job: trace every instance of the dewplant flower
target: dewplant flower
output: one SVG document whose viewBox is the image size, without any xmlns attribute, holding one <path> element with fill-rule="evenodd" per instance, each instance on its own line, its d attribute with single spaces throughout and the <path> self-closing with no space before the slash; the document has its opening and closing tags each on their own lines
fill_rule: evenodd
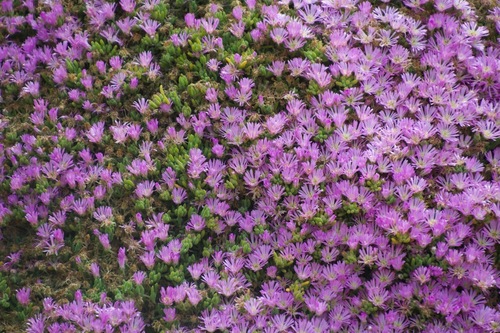
<svg viewBox="0 0 500 333">
<path fill-rule="evenodd" d="M 0 108 L 0 237 L 3 243 L 0 252 L 0 320 L 20 331 L 121 331 L 212 332 L 220 331 L 305 332 L 404 332 L 497 332 L 499 325 L 498 291 L 499 281 L 498 251 L 500 206 L 498 128 L 500 9 L 488 3 L 478 7 L 473 1 L 279 1 L 272 3 L 249 0 L 236 4 L 149 0 L 142 2 L 122 0 L 116 4 L 94 0 L 70 6 L 57 0 L 34 5 L 30 0 L 20 3 L 5 0 L 0 9 Z"/>
</svg>

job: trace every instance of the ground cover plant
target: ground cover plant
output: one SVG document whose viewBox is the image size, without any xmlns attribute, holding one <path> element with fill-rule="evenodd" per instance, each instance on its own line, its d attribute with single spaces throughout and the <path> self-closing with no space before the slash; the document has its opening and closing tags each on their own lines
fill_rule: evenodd
<svg viewBox="0 0 500 333">
<path fill-rule="evenodd" d="M 346 0 L 219 1 L 171 0 L 120 1 L 82 0 L 2 0 L 0 8 L 0 332 L 260 332 L 322 333 L 327 332 L 500 332 L 500 7 L 493 1 L 440 0 L 368 1 Z"/>
</svg>

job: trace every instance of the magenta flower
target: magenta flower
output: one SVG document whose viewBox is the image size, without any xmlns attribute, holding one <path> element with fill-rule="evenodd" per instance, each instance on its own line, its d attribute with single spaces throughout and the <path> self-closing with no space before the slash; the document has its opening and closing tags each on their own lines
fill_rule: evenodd
<svg viewBox="0 0 500 333">
<path fill-rule="evenodd" d="M 149 251 L 147 252 L 146 252 L 142 255 L 140 257 L 141 260 L 148 269 L 150 269 L 154 267 L 155 263 L 155 252 L 153 251 Z"/>
<path fill-rule="evenodd" d="M 120 5 L 121 7 L 124 11 L 129 13 L 134 11 L 136 4 L 134 0 L 120 0 Z"/>
<path fill-rule="evenodd" d="M 118 255 L 117 259 L 120 269 L 124 269 L 125 268 L 125 264 L 127 260 L 125 249 L 124 247 L 120 247 L 119 252 L 118 250 Z"/>
<path fill-rule="evenodd" d="M 137 285 L 141 285 L 146 277 L 146 273 L 142 271 L 137 271 L 139 272 L 135 272 L 133 276 L 133 280 Z"/>
<path fill-rule="evenodd" d="M 226 280 L 220 280 L 215 287 L 216 290 L 221 294 L 227 297 L 231 296 L 233 294 L 242 288 L 239 279 L 232 277 L 231 277 Z"/>
<path fill-rule="evenodd" d="M 167 308 L 163 310 L 164 314 L 164 315 L 163 319 L 167 322 L 172 322 L 175 320 L 176 316 L 176 309 L 174 308 Z"/>
<path fill-rule="evenodd" d="M 100 277 L 100 268 L 98 264 L 96 263 L 92 263 L 90 266 L 90 270 L 92 275 L 96 278 Z"/>
<path fill-rule="evenodd" d="M 111 126 L 110 127 L 110 131 L 112 132 L 113 138 L 115 141 L 115 143 L 123 143 L 126 141 L 128 134 L 130 124 L 126 123 L 122 123 L 118 121 L 115 121 L 115 125 Z"/>
<path fill-rule="evenodd" d="M 22 92 L 23 95 L 26 94 L 32 95 L 33 97 L 37 97 L 39 94 L 40 85 L 39 82 L 36 82 L 30 81 L 23 87 Z"/>
<path fill-rule="evenodd" d="M 211 17 L 210 17 L 207 19 L 204 18 L 200 20 L 202 26 L 208 34 L 212 34 L 216 29 L 219 23 L 219 19 Z"/>
<path fill-rule="evenodd" d="M 30 303 L 30 297 L 31 289 L 26 287 L 16 291 L 16 298 L 21 305 L 26 306 Z"/>
<path fill-rule="evenodd" d="M 153 37 L 155 36 L 156 31 L 161 25 L 160 23 L 154 20 L 150 19 L 146 19 L 144 22 L 139 25 L 139 27 L 145 31 L 148 36 Z"/>
<path fill-rule="evenodd" d="M 90 142 L 97 143 L 101 141 L 104 130 L 104 122 L 97 122 L 96 124 L 92 125 L 90 129 L 87 131 L 86 135 Z"/>
<path fill-rule="evenodd" d="M 285 62 L 281 61 L 274 61 L 266 68 L 270 71 L 277 77 L 280 77 L 282 74 L 285 67 Z"/>
<path fill-rule="evenodd" d="M 140 183 L 138 183 L 136 188 L 135 193 L 139 198 L 150 197 L 153 193 L 157 185 L 158 184 L 152 181 L 145 181 Z"/>
<path fill-rule="evenodd" d="M 288 32 L 283 28 L 275 28 L 271 31 L 270 36 L 274 42 L 278 44 L 278 45 L 283 43 L 287 38 L 288 36 Z"/>
<path fill-rule="evenodd" d="M 205 220 L 200 216 L 196 214 L 193 214 L 190 220 L 186 226 L 186 230 L 193 230 L 198 232 L 204 229 L 206 224 L 205 225 Z"/>
<path fill-rule="evenodd" d="M 266 122 L 266 125 L 268 130 L 271 134 L 275 135 L 281 132 L 287 120 L 286 116 L 281 113 L 269 118 Z"/>
<path fill-rule="evenodd" d="M 321 64 L 318 64 L 314 63 L 316 64 L 311 64 L 309 69 L 307 73 L 306 72 L 307 77 L 316 81 L 319 86 L 323 88 L 327 86 L 331 83 L 332 79 L 332 78 L 331 74 L 327 72 L 327 67 Z"/>
</svg>

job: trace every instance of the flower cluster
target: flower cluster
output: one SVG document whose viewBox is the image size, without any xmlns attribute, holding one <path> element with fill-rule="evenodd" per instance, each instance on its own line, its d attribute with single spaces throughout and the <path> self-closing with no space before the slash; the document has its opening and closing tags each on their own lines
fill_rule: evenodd
<svg viewBox="0 0 500 333">
<path fill-rule="evenodd" d="M 4 0 L 0 8 L 0 201 L 0 306 L 0 321 L 9 331 L 48 332 L 297 332 L 500 332 L 500 7 L 463 0 L 360 1 L 356 0 L 247 0 L 237 5 L 205 1 L 122 0 L 116 3 L 94 0 L 70 4 L 54 0 L 41 2 Z"/>
<path fill-rule="evenodd" d="M 136 308 L 133 301 L 113 302 L 106 301 L 106 295 L 103 294 L 99 303 L 84 301 L 82 296 L 81 291 L 77 291 L 73 302 L 58 306 L 52 298 L 43 298 L 43 312 L 29 319 L 27 323 L 28 328 L 27 332 L 33 333 L 46 332 L 100 332 L 107 331 L 112 332 L 119 328 L 120 332 L 125 332 L 134 333 L 144 332 L 145 326 L 144 322 Z"/>
</svg>

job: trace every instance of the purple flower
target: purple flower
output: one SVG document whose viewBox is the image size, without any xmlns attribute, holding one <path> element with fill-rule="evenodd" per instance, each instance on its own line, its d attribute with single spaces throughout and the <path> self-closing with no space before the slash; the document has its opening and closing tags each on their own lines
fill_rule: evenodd
<svg viewBox="0 0 500 333">
<path fill-rule="evenodd" d="M 149 37 L 154 37 L 155 34 L 157 29 L 159 28 L 161 24 L 158 22 L 154 20 L 150 19 L 146 19 L 144 22 L 139 25 L 140 28 L 144 30 Z"/>
<path fill-rule="evenodd" d="M 195 26 L 197 20 L 196 19 L 194 14 L 192 13 L 187 13 L 184 18 L 185 20 L 186 25 L 191 28 Z"/>
<path fill-rule="evenodd" d="M 104 130 L 104 122 L 100 121 L 91 126 L 91 128 L 87 131 L 86 135 L 90 142 L 96 143 L 100 143 Z"/>
<path fill-rule="evenodd" d="M 196 214 L 192 214 L 191 218 L 186 227 L 186 230 L 193 230 L 198 232 L 204 229 L 206 224 L 204 218 Z"/>
<path fill-rule="evenodd" d="M 135 101 L 134 102 L 132 105 L 139 113 L 144 114 L 149 108 L 149 101 L 144 98 L 140 98 L 139 100 Z"/>
<path fill-rule="evenodd" d="M 204 272 L 204 267 L 202 263 L 197 263 L 193 264 L 187 268 L 188 271 L 191 275 L 194 280 L 198 280 Z"/>
<path fill-rule="evenodd" d="M 208 34 L 212 34 L 216 29 L 219 23 L 219 19 L 211 17 L 210 17 L 207 19 L 204 18 L 200 20 L 202 26 Z"/>
<path fill-rule="evenodd" d="M 323 88 L 327 86 L 331 83 L 332 79 L 332 75 L 327 72 L 327 68 L 323 65 L 314 63 L 316 64 L 311 64 L 309 69 L 307 73 L 307 77 L 316 81 L 319 86 Z"/>
<path fill-rule="evenodd" d="M 27 94 L 31 95 L 35 97 L 39 95 L 40 84 L 37 82 L 29 81 L 31 82 L 26 83 L 22 90 L 22 95 Z"/>
<path fill-rule="evenodd" d="M 142 255 L 140 257 L 141 260 L 148 269 L 150 269 L 154 267 L 155 263 L 155 258 L 156 256 L 154 251 L 150 251 L 146 252 Z"/>
<path fill-rule="evenodd" d="M 111 126 L 110 127 L 110 131 L 112 132 L 113 138 L 115 141 L 115 143 L 124 143 L 126 140 L 128 135 L 129 127 L 130 125 L 127 123 L 123 123 L 123 124 L 119 121 L 115 121 L 115 125 Z"/>
<path fill-rule="evenodd" d="M 42 314 L 38 314 L 33 317 L 29 319 L 28 320 L 27 324 L 28 326 L 27 333 L 41 333 L 45 332 L 45 318 Z"/>
<path fill-rule="evenodd" d="M 238 38 L 242 38 L 245 30 L 245 24 L 243 21 L 239 21 L 235 23 L 233 23 L 231 24 L 228 29 L 234 36 Z"/>
<path fill-rule="evenodd" d="M 120 5 L 122 9 L 126 12 L 130 13 L 134 11 L 136 4 L 134 0 L 120 0 Z"/>
<path fill-rule="evenodd" d="M 120 268 L 123 269 L 125 268 L 125 264 L 127 260 L 126 253 L 126 251 L 124 247 L 120 247 L 118 253 L 117 260 Z"/>
<path fill-rule="evenodd" d="M 283 28 L 275 28 L 271 31 L 270 36 L 274 42 L 278 44 L 278 45 L 283 43 L 287 38 L 288 36 L 288 32 Z"/>
<path fill-rule="evenodd" d="M 31 289 L 26 287 L 16 291 L 16 297 L 18 301 L 21 305 L 26 306 L 30 303 L 30 297 Z"/>
<path fill-rule="evenodd" d="M 158 132 L 159 123 L 157 119 L 150 119 L 146 124 L 147 128 L 150 133 L 154 135 L 155 134 Z"/>
<path fill-rule="evenodd" d="M 270 71 L 277 77 L 280 77 L 282 74 L 285 67 L 285 62 L 281 61 L 274 61 L 266 68 Z"/>
<path fill-rule="evenodd" d="M 141 285 L 146 277 L 146 273 L 142 271 L 137 271 L 139 272 L 135 272 L 133 276 L 133 280 L 137 285 Z"/>
<path fill-rule="evenodd" d="M 197 288 L 193 285 L 191 287 L 186 289 L 186 294 L 189 301 L 193 306 L 196 306 L 202 299 L 203 298 L 201 294 Z"/>
<path fill-rule="evenodd" d="M 279 314 L 281 315 L 275 315 L 271 318 L 271 322 L 276 332 L 281 332 L 286 331 L 294 324 L 294 320 L 290 317 L 283 314 Z"/>
<path fill-rule="evenodd" d="M 124 18 L 116 21 L 116 24 L 121 31 L 126 35 L 131 35 L 131 31 L 133 27 L 137 24 L 137 20 L 134 18 L 126 17 Z M 101 73 L 105 71 L 102 67 L 98 67 Z M 129 0 L 125 1 L 129 2 Z"/>
<path fill-rule="evenodd" d="M 92 275 L 96 278 L 98 278 L 100 275 L 100 269 L 98 264 L 96 263 L 92 263 L 90 266 L 90 270 Z"/>
<path fill-rule="evenodd" d="M 199 327 L 204 330 L 211 333 L 214 332 L 218 329 L 224 327 L 223 320 L 225 320 L 217 310 L 213 309 L 211 310 L 204 310 L 201 315 L 200 320 L 204 323 L 202 324 L 204 325 Z"/>
<path fill-rule="evenodd" d="M 237 6 L 233 8 L 232 13 L 233 17 L 238 21 L 242 19 L 243 13 L 243 8 L 241 6 Z"/>
<path fill-rule="evenodd" d="M 153 193 L 154 190 L 157 185 L 158 184 L 152 181 L 145 181 L 140 183 L 139 183 L 136 188 L 135 193 L 139 198 L 150 197 Z"/>
<path fill-rule="evenodd" d="M 267 122 L 266 120 L 266 125 L 268 130 L 271 134 L 275 135 L 281 132 L 287 120 L 286 116 L 281 113 L 279 113 L 272 117 L 268 118 Z"/>
<path fill-rule="evenodd" d="M 163 319 L 167 322 L 172 322 L 175 320 L 176 314 L 176 309 L 174 308 L 167 308 L 163 310 L 164 314 L 164 315 Z"/>
<path fill-rule="evenodd" d="M 179 205 L 180 204 L 187 198 L 187 193 L 184 189 L 175 187 L 172 191 L 172 200 L 174 203 Z"/>
<path fill-rule="evenodd" d="M 484 291 L 488 290 L 488 289 L 500 285 L 498 274 L 491 266 L 481 266 L 483 265 L 476 267 L 472 270 L 470 278 L 477 287 Z"/>
<path fill-rule="evenodd" d="M 189 153 L 190 157 L 190 161 L 188 163 L 188 173 L 193 179 L 199 178 L 200 174 L 206 170 L 206 168 L 205 163 L 206 159 L 203 155 L 201 150 L 197 148 L 193 148 L 195 149 L 191 149 Z"/>
</svg>

